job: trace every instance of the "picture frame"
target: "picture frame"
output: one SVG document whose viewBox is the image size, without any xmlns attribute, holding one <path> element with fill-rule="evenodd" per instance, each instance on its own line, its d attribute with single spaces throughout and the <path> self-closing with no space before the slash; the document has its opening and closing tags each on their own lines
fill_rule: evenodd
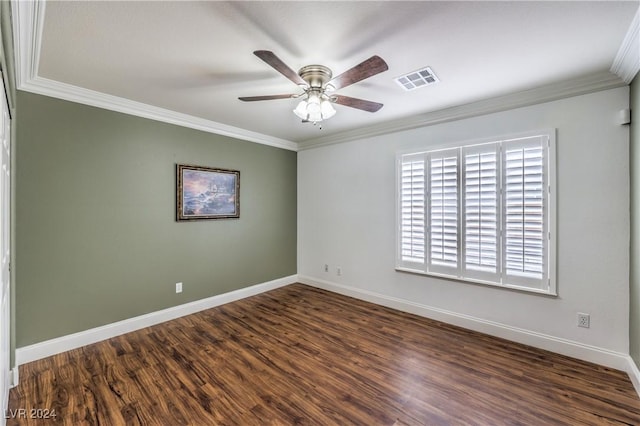
<svg viewBox="0 0 640 426">
<path fill-rule="evenodd" d="M 240 217 L 240 171 L 232 170 L 183 164 L 176 164 L 176 181 L 177 185 L 176 198 L 176 221 L 184 221 L 222 219 L 236 219 Z"/>
</svg>

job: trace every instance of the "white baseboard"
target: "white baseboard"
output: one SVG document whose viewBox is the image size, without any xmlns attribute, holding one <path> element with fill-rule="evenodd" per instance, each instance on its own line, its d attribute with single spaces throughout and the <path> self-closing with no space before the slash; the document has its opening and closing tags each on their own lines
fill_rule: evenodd
<svg viewBox="0 0 640 426">
<path fill-rule="evenodd" d="M 638 395 L 640 395 L 640 371 L 634 360 L 629 355 L 627 358 L 628 361 L 626 371 Z"/>
<path fill-rule="evenodd" d="M 53 339 L 16 349 L 16 365 L 20 365 L 110 338 L 201 311 L 252 296 L 297 282 L 297 275 L 289 276 L 196 301 L 169 308 L 80 332 Z M 18 383 L 16 374 L 14 384 Z"/>
<path fill-rule="evenodd" d="M 12 369 L 10 371 L 10 388 L 16 387 L 19 383 L 19 368 L 17 365 Z"/>
<path fill-rule="evenodd" d="M 629 355 L 540 333 L 474 317 L 429 306 L 402 299 L 306 276 L 298 275 L 299 282 L 329 291 L 341 294 L 401 311 L 436 320 L 468 329 L 572 357 L 623 371 L 629 371 Z M 638 385 L 634 382 L 636 389 L 640 389 L 640 374 L 638 380 Z"/>
</svg>

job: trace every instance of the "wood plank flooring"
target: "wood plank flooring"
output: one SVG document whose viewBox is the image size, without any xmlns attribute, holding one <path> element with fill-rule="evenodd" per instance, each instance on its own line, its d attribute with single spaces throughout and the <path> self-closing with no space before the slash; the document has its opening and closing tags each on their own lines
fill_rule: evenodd
<svg viewBox="0 0 640 426">
<path fill-rule="evenodd" d="M 11 391 L 7 425 L 50 425 L 293 425 L 583 425 L 640 424 L 640 401 L 625 373 L 334 294 L 299 284 L 279 289 L 21 366 L 19 386 Z M 30 418 L 46 415 L 30 409 L 55 410 L 55 419 Z"/>
</svg>

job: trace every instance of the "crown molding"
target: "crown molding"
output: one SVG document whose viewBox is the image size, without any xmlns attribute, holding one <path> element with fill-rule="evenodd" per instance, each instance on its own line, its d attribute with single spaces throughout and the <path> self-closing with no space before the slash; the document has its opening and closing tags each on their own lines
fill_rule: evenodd
<svg viewBox="0 0 640 426">
<path fill-rule="evenodd" d="M 32 78 L 36 76 L 39 65 L 40 49 L 44 22 L 45 6 L 45 1 L 24 1 L 14 0 L 12 3 L 12 16 L 14 49 L 16 60 L 16 77 L 18 89 L 19 89 Z"/>
<path fill-rule="evenodd" d="M 110 95 L 40 77 L 36 77 L 22 84 L 19 89 L 30 92 L 114 111 L 211 133 L 294 151 L 298 149 L 297 143 L 201 118 Z"/>
<path fill-rule="evenodd" d="M 618 51 L 611 68 L 611 72 L 619 76 L 625 83 L 629 84 L 640 70 L 640 7 L 639 7 L 629 27 L 625 37 Z"/>
<path fill-rule="evenodd" d="M 38 76 L 39 59 L 46 4 L 45 0 L 25 1 L 14 0 L 12 5 L 13 15 L 14 47 L 16 55 L 17 89 L 163 122 L 289 150 L 296 151 L 345 142 L 482 115 L 622 86 L 629 84 L 640 68 L 640 43 L 639 38 L 640 8 L 636 13 L 612 66 L 610 72 L 604 72 L 515 93 L 443 109 L 362 128 L 298 142 L 290 141 L 197 117 L 55 81 Z"/>
<path fill-rule="evenodd" d="M 17 89 L 114 111 L 185 127 L 293 151 L 297 151 L 298 143 L 193 116 L 107 94 L 44 78 L 38 76 L 39 60 L 46 1 L 14 1 L 13 25 L 14 33 L 14 46 L 17 59 Z"/>
<path fill-rule="evenodd" d="M 306 140 L 298 143 L 299 150 L 313 149 L 318 147 L 341 143 L 443 123 L 542 103 L 603 90 L 625 86 L 627 84 L 619 77 L 606 71 L 563 82 L 555 83 L 540 87 L 462 105 L 447 108 L 405 118 L 390 121 L 361 129 L 356 129 L 338 134 Z"/>
</svg>

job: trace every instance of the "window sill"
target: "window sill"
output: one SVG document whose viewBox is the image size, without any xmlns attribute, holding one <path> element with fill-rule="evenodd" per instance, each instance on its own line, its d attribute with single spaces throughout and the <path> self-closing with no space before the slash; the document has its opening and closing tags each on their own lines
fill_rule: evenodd
<svg viewBox="0 0 640 426">
<path fill-rule="evenodd" d="M 451 275 L 426 272 L 420 270 L 403 267 L 396 267 L 395 271 L 400 272 L 445 279 L 459 282 L 483 285 L 503 289 L 551 297 L 558 297 L 557 291 L 553 292 L 540 289 L 530 288 L 521 286 L 506 284 L 500 284 L 493 282 L 468 278 L 463 278 Z"/>
</svg>

